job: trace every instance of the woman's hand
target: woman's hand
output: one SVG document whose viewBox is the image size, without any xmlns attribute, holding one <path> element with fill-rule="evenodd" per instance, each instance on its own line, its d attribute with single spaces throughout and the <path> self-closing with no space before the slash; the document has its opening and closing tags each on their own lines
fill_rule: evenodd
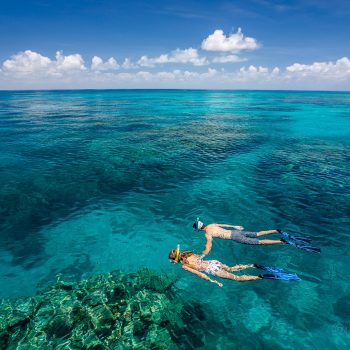
<svg viewBox="0 0 350 350">
<path fill-rule="evenodd" d="M 210 282 L 217 284 L 219 287 L 223 287 L 223 284 L 215 280 L 210 280 Z"/>
</svg>

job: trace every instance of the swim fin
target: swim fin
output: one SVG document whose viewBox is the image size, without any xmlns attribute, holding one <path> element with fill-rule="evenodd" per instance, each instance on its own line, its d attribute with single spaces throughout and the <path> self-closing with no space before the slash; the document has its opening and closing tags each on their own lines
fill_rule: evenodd
<svg viewBox="0 0 350 350">
<path fill-rule="evenodd" d="M 282 269 L 277 267 L 266 266 L 257 264 L 254 264 L 254 268 L 255 267 L 262 270 L 272 273 L 284 273 L 286 272 Z"/>
<path fill-rule="evenodd" d="M 301 279 L 295 274 L 293 273 L 278 273 L 272 274 L 274 273 L 270 273 L 266 274 L 260 274 L 259 277 L 263 279 L 283 280 L 286 281 L 297 281 Z"/>
<path fill-rule="evenodd" d="M 299 243 L 290 239 L 282 238 L 281 240 L 285 243 L 293 246 L 299 249 L 301 249 L 310 252 L 320 253 L 321 251 L 321 249 L 317 247 L 309 246 L 303 244 L 299 242 Z"/>
<path fill-rule="evenodd" d="M 303 250 L 310 252 L 319 253 L 321 253 L 321 249 L 317 247 L 310 246 L 306 246 L 301 244 L 297 244 L 296 247 Z"/>
<path fill-rule="evenodd" d="M 301 242 L 306 243 L 310 243 L 312 241 L 309 237 L 295 236 L 288 233 L 284 231 L 278 230 L 281 235 L 286 239 L 290 239 L 292 240 Z"/>
</svg>

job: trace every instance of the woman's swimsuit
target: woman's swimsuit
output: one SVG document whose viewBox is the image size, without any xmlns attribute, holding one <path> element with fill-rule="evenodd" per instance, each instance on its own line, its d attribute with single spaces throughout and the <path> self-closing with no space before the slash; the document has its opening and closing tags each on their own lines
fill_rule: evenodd
<svg viewBox="0 0 350 350">
<path fill-rule="evenodd" d="M 210 274 L 215 276 L 217 272 L 218 271 L 220 270 L 222 265 L 219 261 L 215 260 L 211 260 L 207 261 L 209 264 L 207 268 L 203 270 L 205 273 Z"/>
<path fill-rule="evenodd" d="M 259 240 L 255 237 L 257 237 L 257 233 L 255 232 L 244 231 L 236 230 L 232 230 L 231 233 L 231 239 L 240 243 L 247 244 L 255 245 L 259 244 Z"/>
</svg>

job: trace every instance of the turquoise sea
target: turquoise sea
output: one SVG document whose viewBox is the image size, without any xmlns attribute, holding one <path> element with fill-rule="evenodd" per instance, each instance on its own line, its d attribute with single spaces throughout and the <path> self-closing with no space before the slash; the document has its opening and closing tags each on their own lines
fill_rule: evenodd
<svg viewBox="0 0 350 350">
<path fill-rule="evenodd" d="M 0 91 L 0 299 L 34 295 L 40 288 L 53 282 L 59 272 L 80 279 L 114 270 L 131 273 L 145 266 L 161 275 L 177 273 L 176 296 L 193 306 L 186 318 L 186 328 L 197 327 L 201 332 L 178 341 L 177 347 L 186 349 L 350 349 L 350 93 L 339 92 L 134 90 L 83 91 Z M 230 265 L 252 263 L 278 266 L 300 274 L 301 282 L 263 281 L 241 283 L 223 280 L 224 287 L 220 288 L 182 270 L 168 261 L 168 252 L 179 243 L 183 249 L 201 252 L 205 243 L 203 236 L 193 231 L 192 224 L 198 215 L 205 223 L 217 222 L 241 225 L 250 231 L 279 228 L 312 237 L 314 245 L 322 247 L 322 254 L 313 254 L 287 246 L 250 246 L 216 239 L 210 257 Z"/>
</svg>

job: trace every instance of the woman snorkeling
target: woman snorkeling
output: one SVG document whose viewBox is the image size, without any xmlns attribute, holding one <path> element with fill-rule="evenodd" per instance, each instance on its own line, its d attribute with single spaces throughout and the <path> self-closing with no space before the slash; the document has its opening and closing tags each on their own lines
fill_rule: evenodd
<svg viewBox="0 0 350 350">
<path fill-rule="evenodd" d="M 176 249 L 171 250 L 169 254 L 169 259 L 175 263 L 181 263 L 183 269 L 194 274 L 203 279 L 216 284 L 220 287 L 224 285 L 206 275 L 206 274 L 219 277 L 242 282 L 247 281 L 266 279 L 270 279 L 294 281 L 299 280 L 299 277 L 293 273 L 285 273 L 282 269 L 274 267 L 269 267 L 255 264 L 228 266 L 216 260 L 202 260 L 200 256 L 190 251 L 180 252 L 180 246 L 178 245 Z M 250 275 L 236 275 L 231 272 L 243 270 L 249 268 L 257 268 L 269 272 L 268 274 Z"/>
</svg>

